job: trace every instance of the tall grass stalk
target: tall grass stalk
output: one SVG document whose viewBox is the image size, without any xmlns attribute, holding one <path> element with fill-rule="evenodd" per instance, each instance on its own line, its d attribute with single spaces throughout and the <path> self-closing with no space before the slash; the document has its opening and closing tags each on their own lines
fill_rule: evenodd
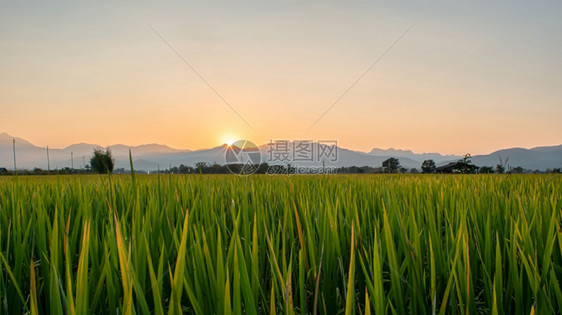
<svg viewBox="0 0 562 315">
<path fill-rule="evenodd" d="M 505 314 L 562 314 L 562 177 L 554 175 L 493 175 L 457 176 L 425 175 L 303 176 L 252 176 L 248 177 L 191 175 L 150 176 L 134 174 L 134 176 L 0 177 L 0 314 L 40 313 L 93 314 L 181 314 L 305 314 L 309 313 L 382 314 L 469 314 L 482 313 Z"/>
</svg>

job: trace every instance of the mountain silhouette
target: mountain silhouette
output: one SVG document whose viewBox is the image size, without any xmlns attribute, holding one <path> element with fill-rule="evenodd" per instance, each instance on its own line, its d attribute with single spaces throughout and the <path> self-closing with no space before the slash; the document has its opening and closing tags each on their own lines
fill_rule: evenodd
<svg viewBox="0 0 562 315">
<path fill-rule="evenodd" d="M 50 169 L 71 167 L 71 151 L 74 157 L 74 168 L 81 168 L 88 163 L 94 148 L 110 148 L 116 161 L 116 168 L 129 169 L 129 148 L 132 152 L 135 169 L 146 170 L 166 169 L 170 166 L 178 166 L 182 164 L 189 166 L 193 166 L 198 162 L 225 164 L 225 153 L 229 146 L 225 144 L 212 148 L 196 150 L 184 150 L 176 149 L 160 144 L 150 144 L 135 146 L 129 146 L 122 144 L 108 145 L 110 146 L 82 143 L 77 143 L 62 149 L 49 148 Z M 323 162 L 328 166 L 363 166 L 380 167 L 383 161 L 391 157 L 398 158 L 402 167 L 419 169 L 423 160 L 432 159 L 439 165 L 459 160 L 462 156 L 450 155 L 444 155 L 437 153 L 415 153 L 409 150 L 389 149 L 374 148 L 368 153 L 337 147 L 337 160 L 333 161 L 326 158 L 320 160 L 296 162 L 288 162 L 302 166 L 321 166 Z M 474 155 L 472 161 L 479 166 L 494 166 L 499 163 L 501 157 L 502 161 L 508 160 L 508 164 L 513 167 L 520 166 L 526 169 L 543 171 L 549 168 L 562 168 L 562 145 L 555 146 L 545 146 L 528 149 L 522 148 L 512 148 L 499 150 L 485 155 Z M 36 146 L 24 139 L 12 136 L 4 132 L 0 134 L 0 167 L 13 168 L 12 140 L 16 139 L 16 146 L 17 164 L 19 169 L 47 168 L 47 159 L 46 148 Z M 284 161 L 272 161 L 270 157 L 269 146 L 265 144 L 259 146 L 262 156 L 262 161 L 272 164 L 288 164 Z M 312 149 L 318 152 L 318 144 L 314 143 Z"/>
</svg>

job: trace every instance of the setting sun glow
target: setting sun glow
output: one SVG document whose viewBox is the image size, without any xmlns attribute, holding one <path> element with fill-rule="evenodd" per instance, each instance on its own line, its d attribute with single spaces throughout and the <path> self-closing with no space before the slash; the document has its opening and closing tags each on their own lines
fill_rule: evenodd
<svg viewBox="0 0 562 315">
<path fill-rule="evenodd" d="M 229 135 L 224 135 L 222 138 L 222 142 L 223 144 L 227 144 L 229 146 L 237 140 L 238 140 L 235 136 Z"/>
</svg>

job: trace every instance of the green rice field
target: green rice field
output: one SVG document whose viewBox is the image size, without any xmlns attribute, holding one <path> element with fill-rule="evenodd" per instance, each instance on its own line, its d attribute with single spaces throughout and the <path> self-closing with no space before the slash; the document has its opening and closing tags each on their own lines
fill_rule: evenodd
<svg viewBox="0 0 562 315">
<path fill-rule="evenodd" d="M 333 175 L 329 176 L 139 175 L 87 176 L 0 177 L 0 314 L 340 314 L 562 314 L 562 177 L 558 175 Z"/>
</svg>

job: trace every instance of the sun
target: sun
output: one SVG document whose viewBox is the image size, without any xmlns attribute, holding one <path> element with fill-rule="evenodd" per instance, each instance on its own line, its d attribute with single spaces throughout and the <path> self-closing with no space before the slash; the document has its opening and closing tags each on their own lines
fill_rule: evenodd
<svg viewBox="0 0 562 315">
<path fill-rule="evenodd" d="M 236 137 L 232 135 L 224 135 L 221 141 L 229 146 L 231 146 L 234 142 L 238 140 L 237 137 Z"/>
</svg>

